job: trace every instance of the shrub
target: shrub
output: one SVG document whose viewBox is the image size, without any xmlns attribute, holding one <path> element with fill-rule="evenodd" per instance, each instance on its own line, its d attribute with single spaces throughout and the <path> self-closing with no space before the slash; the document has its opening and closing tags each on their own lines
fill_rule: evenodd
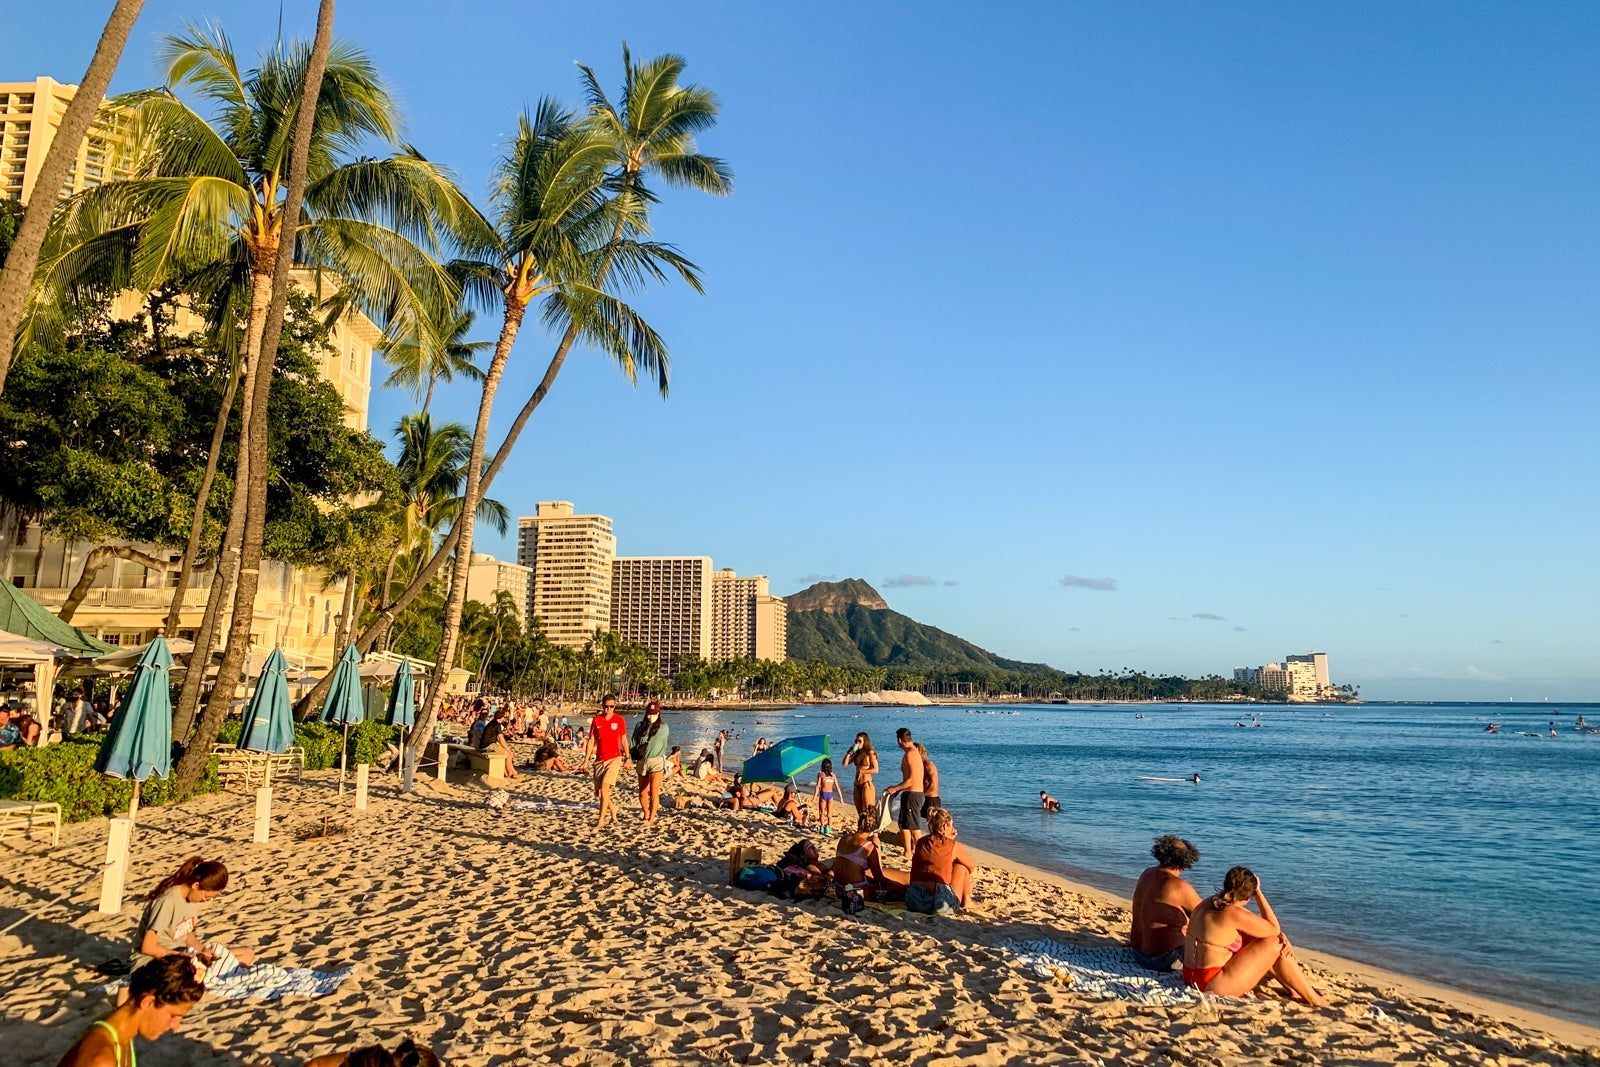
<svg viewBox="0 0 1600 1067">
<path fill-rule="evenodd" d="M 100 739 L 80 734 L 72 739 L 51 746 L 0 751 L 0 798 L 60 803 L 64 822 L 75 822 L 126 812 L 131 801 L 133 782 L 108 777 L 93 770 Z M 149 778 L 141 787 L 141 806 L 160 806 L 174 799 L 172 779 Z M 218 760 L 210 760 L 194 793 L 219 792 Z"/>
<path fill-rule="evenodd" d="M 218 732 L 217 743 L 236 745 L 243 733 L 243 724 L 242 719 L 228 719 L 223 722 Z"/>
</svg>

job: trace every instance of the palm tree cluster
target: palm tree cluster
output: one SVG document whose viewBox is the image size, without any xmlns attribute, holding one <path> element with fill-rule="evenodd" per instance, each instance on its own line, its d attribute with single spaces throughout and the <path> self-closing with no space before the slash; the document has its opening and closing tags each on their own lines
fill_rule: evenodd
<svg viewBox="0 0 1600 1067">
<path fill-rule="evenodd" d="M 177 737 L 190 747 L 180 766 L 180 790 L 192 786 L 236 690 L 249 646 L 272 467 L 265 429 L 291 268 L 329 320 L 356 308 L 382 328 L 388 386 L 410 390 L 421 406 L 394 427 L 399 447 L 390 487 L 350 518 L 359 533 L 324 565 L 344 594 L 339 637 L 367 650 L 401 643 L 438 664 L 415 735 L 425 739 L 446 672 L 459 663 L 486 679 L 505 663 L 507 680 L 583 685 L 600 677 L 655 678 L 649 655 L 600 633 L 588 649 L 555 652 L 508 597 L 468 608 L 465 583 L 479 521 L 504 534 L 510 515 L 487 491 L 572 352 L 591 349 L 612 361 L 631 384 L 643 378 L 665 396 L 671 367 L 667 344 L 626 300 L 647 286 L 676 279 L 700 290 L 698 270 L 675 246 L 655 239 L 649 216 L 663 186 L 726 195 L 733 181 L 726 164 L 697 150 L 694 137 L 715 125 L 719 106 L 709 90 L 682 82 L 685 60 L 671 55 L 637 62 L 624 47 L 622 92 L 613 101 L 589 67 L 579 67 L 584 106 L 574 109 L 545 97 L 521 115 L 495 166 L 487 205 L 475 205 L 447 173 L 402 139 L 399 108 L 367 53 L 332 36 L 333 0 L 321 0 L 314 42 L 276 46 L 247 68 L 220 27 L 190 26 L 160 43 L 164 85 L 110 101 L 132 131 L 136 150 L 132 176 L 27 211 L 0 282 L 0 389 L 13 347 L 54 345 L 86 312 L 129 290 L 150 294 L 150 322 L 159 339 L 162 307 L 178 302 L 204 317 L 218 355 L 210 368 L 221 403 L 195 498 L 168 620 L 173 630 L 196 569 L 214 567 L 194 661 L 221 660 L 202 714 L 204 671 L 189 670 L 177 710 Z M 542 374 L 496 449 L 487 438 L 499 389 L 530 310 L 534 330 L 551 341 Z M 115 12 L 79 101 L 97 105 L 140 4 L 124 0 Z M 478 387 L 477 415 L 470 427 L 435 421 L 430 412 L 437 388 L 459 381 Z M 498 320 L 495 341 L 472 340 L 478 314 Z M 64 124 L 51 155 L 88 131 Z M 568 655 L 577 663 L 571 672 L 552 670 Z"/>
</svg>

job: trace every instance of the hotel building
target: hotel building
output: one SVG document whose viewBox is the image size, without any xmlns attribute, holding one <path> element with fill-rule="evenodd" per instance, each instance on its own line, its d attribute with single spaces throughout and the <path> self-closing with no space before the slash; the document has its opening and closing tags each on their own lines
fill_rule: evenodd
<svg viewBox="0 0 1600 1067">
<path fill-rule="evenodd" d="M 490 607 L 494 605 L 496 593 L 502 591 L 510 595 L 517 606 L 519 612 L 525 612 L 531 584 L 532 572 L 528 567 L 495 559 L 491 554 L 473 553 L 469 569 L 466 598 Z"/>
<path fill-rule="evenodd" d="M 1234 668 L 1233 681 L 1258 686 L 1267 692 L 1285 692 L 1294 697 L 1316 699 L 1326 696 L 1332 688 L 1329 678 L 1326 653 L 1310 652 L 1303 655 L 1289 655 L 1282 664 L 1270 663 L 1254 668 Z"/>
<path fill-rule="evenodd" d="M 710 658 L 715 660 L 746 659 L 782 661 L 786 658 L 786 606 L 783 599 L 770 595 L 768 581 L 765 576 L 738 577 L 731 568 L 714 571 L 712 578 L 712 617 Z"/>
<path fill-rule="evenodd" d="M 661 669 L 667 673 L 681 657 L 710 658 L 712 635 L 712 569 L 710 557 L 618 557 L 612 563 L 610 630 L 627 640 L 651 648 Z"/>
<path fill-rule="evenodd" d="M 534 516 L 519 517 L 518 563 L 531 571 L 527 608 L 528 617 L 539 619 L 545 636 L 552 644 L 581 649 L 597 631 L 611 627 L 613 571 L 616 543 L 609 516 L 575 514 L 574 504 L 564 501 L 540 501 Z"/>
<path fill-rule="evenodd" d="M 27 203 L 33 192 L 46 155 L 78 86 L 43 77 L 30 82 L 0 82 L 0 198 Z M 56 195 L 60 199 L 108 181 L 131 177 L 132 156 L 130 132 L 116 111 L 102 107 Z"/>
</svg>

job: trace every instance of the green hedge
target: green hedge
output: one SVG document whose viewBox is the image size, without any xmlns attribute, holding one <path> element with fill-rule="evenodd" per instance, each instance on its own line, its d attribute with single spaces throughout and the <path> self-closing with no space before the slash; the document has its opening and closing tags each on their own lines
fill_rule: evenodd
<svg viewBox="0 0 1600 1067">
<path fill-rule="evenodd" d="M 93 769 L 99 746 L 99 739 L 81 734 L 56 745 L 0 751 L 0 798 L 60 803 L 64 822 L 77 822 L 128 811 L 134 783 L 101 775 Z M 163 805 L 174 799 L 172 779 L 150 778 L 143 783 L 140 796 L 141 806 Z M 195 792 L 212 793 L 220 790 L 217 760 L 210 760 Z"/>
<path fill-rule="evenodd" d="M 294 743 L 305 751 L 307 771 L 338 767 L 343 729 L 312 721 L 296 724 Z M 369 720 L 351 728 L 348 765 L 352 767 L 359 763 L 375 764 L 383 757 L 386 744 L 397 743 L 399 730 L 381 722 Z M 242 732 L 242 721 L 228 719 L 219 731 L 218 742 L 236 744 Z"/>
</svg>

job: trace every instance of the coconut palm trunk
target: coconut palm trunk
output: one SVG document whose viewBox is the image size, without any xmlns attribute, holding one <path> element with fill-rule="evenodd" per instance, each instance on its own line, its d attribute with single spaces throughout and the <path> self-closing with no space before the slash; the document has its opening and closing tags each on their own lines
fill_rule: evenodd
<svg viewBox="0 0 1600 1067">
<path fill-rule="evenodd" d="M 226 431 L 240 379 L 239 367 L 230 365 L 228 369 L 228 379 L 220 405 L 201 482 L 197 491 L 190 532 L 180 564 L 179 572 L 166 622 L 167 635 L 177 635 L 181 613 L 199 553 L 204 531 L 204 520 L 226 437 Z"/>
<path fill-rule="evenodd" d="M 118 64 L 127 39 L 143 5 L 143 0 L 116 0 L 81 83 L 68 106 L 41 167 L 31 201 L 8 254 L 6 268 L 0 272 L 0 393 L 14 356 L 16 338 L 28 292 L 56 204 L 57 193 L 61 189 L 87 135 Z M 45 112 L 41 109 L 37 116 L 43 122 Z"/>
<path fill-rule="evenodd" d="M 268 453 L 268 401 L 285 310 L 296 235 L 299 226 L 318 101 L 332 41 L 335 0 L 320 0 L 316 31 L 301 90 L 271 286 L 271 294 L 251 390 L 246 399 L 251 408 L 240 451 L 249 456 L 249 474 L 244 527 L 228 642 L 212 694 L 205 708 L 194 743 L 187 748 L 178 766 L 176 792 L 181 796 L 193 791 L 209 758 L 211 746 L 232 703 L 248 654 L 265 532 Z"/>
</svg>

